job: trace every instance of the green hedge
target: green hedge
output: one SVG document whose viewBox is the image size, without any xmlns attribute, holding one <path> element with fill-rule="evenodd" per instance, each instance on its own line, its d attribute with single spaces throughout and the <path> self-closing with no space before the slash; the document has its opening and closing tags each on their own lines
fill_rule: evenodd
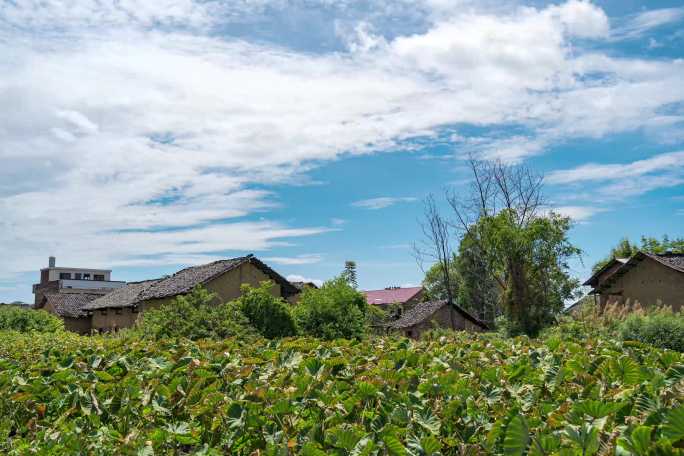
<svg viewBox="0 0 684 456">
<path fill-rule="evenodd" d="M 0 305 L 0 330 L 11 330 L 23 332 L 30 332 L 34 331 L 41 332 L 55 332 L 64 330 L 64 324 L 61 318 L 42 310 L 37 310 L 30 308 L 23 308 L 13 305 Z"/>
<path fill-rule="evenodd" d="M 634 314 L 627 317 L 622 323 L 618 329 L 623 340 L 632 340 L 650 344 L 660 348 L 664 348 L 684 352 L 684 314 L 680 313 L 664 312 L 659 312 L 646 315 L 642 315 Z"/>
</svg>

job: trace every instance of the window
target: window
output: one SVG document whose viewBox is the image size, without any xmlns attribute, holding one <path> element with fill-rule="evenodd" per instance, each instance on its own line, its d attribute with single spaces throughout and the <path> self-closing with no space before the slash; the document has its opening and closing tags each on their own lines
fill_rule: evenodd
<svg viewBox="0 0 684 456">
<path fill-rule="evenodd" d="M 71 279 L 71 273 L 59 273 L 59 278 L 60 280 L 65 279 Z"/>
<path fill-rule="evenodd" d="M 74 275 L 76 280 L 81 280 L 82 276 L 82 274 L 80 273 L 75 273 Z"/>
<path fill-rule="evenodd" d="M 94 274 L 94 280 L 99 281 L 104 281 L 105 279 L 104 275 L 102 274 Z"/>
<path fill-rule="evenodd" d="M 91 278 L 91 277 L 90 273 L 84 273 L 83 276 L 83 280 L 90 280 Z"/>
</svg>

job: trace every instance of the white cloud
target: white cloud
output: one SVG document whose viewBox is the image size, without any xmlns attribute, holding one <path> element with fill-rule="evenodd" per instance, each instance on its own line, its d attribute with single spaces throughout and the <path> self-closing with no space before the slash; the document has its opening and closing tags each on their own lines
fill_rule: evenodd
<svg viewBox="0 0 684 456">
<path fill-rule="evenodd" d="M 358 207 L 366 209 L 375 210 L 381 209 L 397 204 L 417 201 L 417 198 L 413 197 L 378 197 L 357 201 L 352 203 L 352 206 Z"/>
<path fill-rule="evenodd" d="M 569 217 L 573 220 L 579 222 L 583 222 L 589 219 L 594 215 L 601 212 L 605 212 L 607 210 L 605 208 L 590 206 L 559 206 L 553 208 L 553 211 L 559 214 L 564 216 Z"/>
<path fill-rule="evenodd" d="M 660 171 L 681 169 L 684 165 L 684 151 L 668 153 L 653 156 L 653 157 L 625 164 L 607 164 L 589 163 L 572 169 L 555 171 L 549 174 L 546 179 L 548 183 L 561 184 L 585 181 L 608 180 L 614 180 L 639 177 L 649 173 Z"/>
<path fill-rule="evenodd" d="M 286 279 L 291 282 L 296 282 L 313 283 L 317 286 L 319 287 L 323 285 L 324 281 L 320 279 L 311 278 L 300 275 L 295 274 L 291 274 L 291 275 L 286 276 Z"/>
<path fill-rule="evenodd" d="M 668 8 L 649 10 L 632 16 L 622 25 L 614 29 L 612 35 L 613 39 L 619 40 L 632 39 L 637 38 L 643 35 L 647 32 L 656 28 L 669 24 L 678 22 L 684 20 L 684 7 L 677 7 L 673 8 Z"/>
<path fill-rule="evenodd" d="M 303 254 L 290 257 L 265 257 L 264 261 L 277 264 L 286 265 L 297 265 L 312 264 L 319 263 L 323 257 L 319 254 Z"/>
<path fill-rule="evenodd" d="M 595 137 L 638 128 L 668 129 L 679 117 L 662 113 L 663 107 L 684 101 L 684 61 L 621 59 L 572 47 L 574 37 L 602 39 L 607 31 L 604 12 L 587 2 L 572 1 L 545 8 L 512 8 L 494 13 L 468 1 L 469 8 L 444 9 L 419 33 L 386 37 L 378 27 L 357 27 L 357 47 L 347 52 L 319 54 L 224 37 L 215 32 L 244 12 L 264 12 L 271 1 L 226 2 L 182 0 L 143 1 L 69 0 L 63 2 L 30 0 L 0 4 L 0 177 L 0 240 L 6 261 L 0 262 L 0 276 L 35 269 L 49 251 L 74 264 L 101 266 L 201 261 L 229 250 L 266 250 L 295 237 L 325 232 L 321 227 L 288 227 L 274 221 L 246 222 L 236 219 L 276 207 L 277 196 L 254 187 L 291 181 L 316 165 L 345 155 L 402 149 L 404 140 L 419 137 L 433 138 L 444 125 L 469 124 L 484 127 L 523 127 L 525 133 L 495 135 L 481 143 L 482 152 L 516 161 L 542 152 L 547 145 L 573 137 Z M 416 199 L 385 197 L 356 202 L 355 206 L 375 209 Z"/>
</svg>

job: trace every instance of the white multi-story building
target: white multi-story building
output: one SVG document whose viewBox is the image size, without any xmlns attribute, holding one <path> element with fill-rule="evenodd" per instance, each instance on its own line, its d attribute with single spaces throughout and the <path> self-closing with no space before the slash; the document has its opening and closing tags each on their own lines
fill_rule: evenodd
<svg viewBox="0 0 684 456">
<path fill-rule="evenodd" d="M 111 270 L 68 267 L 57 267 L 55 257 L 50 256 L 48 267 L 40 270 L 40 283 L 33 285 L 33 292 L 35 296 L 34 307 L 41 308 L 58 315 L 64 319 L 67 328 L 77 332 L 86 332 L 89 327 L 86 313 L 82 308 L 89 302 L 110 292 L 115 289 L 125 286 L 127 282 L 111 280 Z"/>
</svg>

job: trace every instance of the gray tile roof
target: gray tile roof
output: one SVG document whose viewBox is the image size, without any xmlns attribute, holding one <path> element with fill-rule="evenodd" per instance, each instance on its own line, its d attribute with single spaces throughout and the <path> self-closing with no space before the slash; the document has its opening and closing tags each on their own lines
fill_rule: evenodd
<svg viewBox="0 0 684 456">
<path fill-rule="evenodd" d="M 419 303 L 407 311 L 397 320 L 389 324 L 388 327 L 396 329 L 404 329 L 426 321 L 434 315 L 439 310 L 444 306 L 448 305 L 448 301 L 444 300 L 438 300 Z M 455 304 L 451 305 L 468 320 L 486 329 L 489 329 L 486 324 L 473 316 L 464 309 Z"/>
<path fill-rule="evenodd" d="M 407 311 L 397 320 L 387 326 L 397 329 L 407 328 L 427 320 L 429 318 L 436 312 L 447 304 L 447 300 L 440 300 L 436 301 L 420 302 Z"/>
<path fill-rule="evenodd" d="M 74 318 L 87 317 L 86 306 L 96 299 L 103 297 L 102 293 L 51 293 L 45 295 L 45 305 L 50 304 L 58 315 L 64 317 Z"/>
<path fill-rule="evenodd" d="M 215 278 L 245 263 L 251 263 L 267 275 L 275 282 L 279 284 L 285 297 L 298 293 L 297 287 L 252 255 L 217 261 L 207 264 L 185 268 L 168 277 L 144 282 L 131 283 L 93 302 L 87 309 L 90 310 L 107 308 L 128 307 L 145 300 L 171 297 L 190 292 L 196 285 L 203 285 Z"/>
<path fill-rule="evenodd" d="M 116 289 L 106 295 L 99 297 L 88 304 L 85 308 L 85 310 L 93 310 L 109 308 L 119 308 L 132 306 L 141 301 L 140 294 L 145 290 L 160 280 L 158 279 L 145 281 L 128 283 L 125 287 Z"/>
<path fill-rule="evenodd" d="M 655 254 L 651 254 L 645 253 L 645 255 L 671 268 L 679 271 L 684 273 L 684 254 L 678 253 Z"/>
</svg>

